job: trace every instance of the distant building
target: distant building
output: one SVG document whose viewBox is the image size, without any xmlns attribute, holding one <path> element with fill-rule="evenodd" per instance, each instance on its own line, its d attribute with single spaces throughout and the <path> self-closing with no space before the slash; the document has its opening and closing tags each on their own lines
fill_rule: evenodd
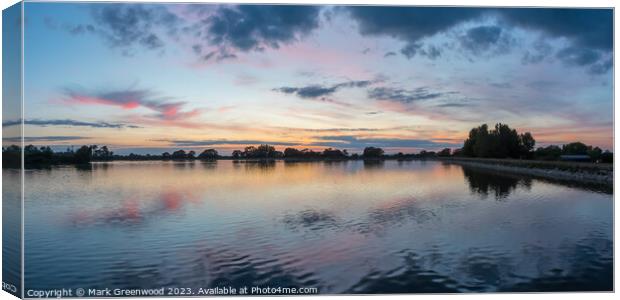
<svg viewBox="0 0 620 300">
<path fill-rule="evenodd" d="M 591 161 L 590 156 L 586 155 L 561 155 L 560 158 L 561 161 Z"/>
</svg>

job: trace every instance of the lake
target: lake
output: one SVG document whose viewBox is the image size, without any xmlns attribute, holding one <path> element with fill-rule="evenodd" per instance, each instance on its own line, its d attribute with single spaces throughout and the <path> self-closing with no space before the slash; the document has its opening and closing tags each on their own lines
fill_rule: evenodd
<svg viewBox="0 0 620 300">
<path fill-rule="evenodd" d="M 87 288 L 191 288 L 260 286 L 281 287 L 316 287 L 321 294 L 348 293 L 382 293 L 613 290 L 613 195 L 610 189 L 558 183 L 467 168 L 435 161 L 335 162 L 239 162 L 223 160 L 215 162 L 129 162 L 95 163 L 88 167 L 64 166 L 25 171 L 25 289 Z M 19 183 L 17 173 L 6 172 L 4 184 Z"/>
</svg>

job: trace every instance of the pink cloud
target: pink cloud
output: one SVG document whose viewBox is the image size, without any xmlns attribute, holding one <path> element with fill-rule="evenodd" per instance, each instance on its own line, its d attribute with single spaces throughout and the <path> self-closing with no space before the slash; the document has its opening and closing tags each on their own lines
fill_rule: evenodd
<svg viewBox="0 0 620 300">
<path fill-rule="evenodd" d="M 183 123 L 190 119 L 197 117 L 202 113 L 202 109 L 185 110 L 186 102 L 176 101 L 170 101 L 174 98 L 158 96 L 154 91 L 142 89 L 133 89 L 92 92 L 74 89 L 65 89 L 63 103 L 73 105 L 102 105 L 119 107 L 125 110 L 133 110 L 141 107 L 156 112 L 155 114 L 145 115 L 144 118 L 153 119 L 163 125 L 171 124 L 177 121 Z"/>
</svg>

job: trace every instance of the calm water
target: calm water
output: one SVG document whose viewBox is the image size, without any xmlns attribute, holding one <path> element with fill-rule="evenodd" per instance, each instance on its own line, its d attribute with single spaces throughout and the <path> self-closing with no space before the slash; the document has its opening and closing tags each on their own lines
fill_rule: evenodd
<svg viewBox="0 0 620 300">
<path fill-rule="evenodd" d="M 610 192 L 484 172 L 436 162 L 403 162 L 365 163 L 361 161 L 334 163 L 253 163 L 221 161 L 212 163 L 192 162 L 126 162 L 93 164 L 92 168 L 59 167 L 26 171 L 25 206 L 25 289 L 96 288 L 255 286 L 316 287 L 323 293 L 612 290 L 613 226 L 613 196 Z"/>
</svg>

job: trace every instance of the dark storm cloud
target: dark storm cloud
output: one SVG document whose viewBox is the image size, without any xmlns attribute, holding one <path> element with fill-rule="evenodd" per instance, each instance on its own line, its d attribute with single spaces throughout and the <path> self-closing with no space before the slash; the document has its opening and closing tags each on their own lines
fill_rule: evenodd
<svg viewBox="0 0 620 300">
<path fill-rule="evenodd" d="M 23 124 L 29 125 L 44 126 L 68 126 L 81 127 L 104 128 L 141 128 L 138 126 L 119 123 L 97 122 L 89 122 L 79 121 L 68 119 L 45 120 L 37 119 L 31 120 L 25 120 Z M 21 125 L 21 120 L 14 120 L 12 121 L 7 121 L 3 122 L 3 127 Z"/>
<path fill-rule="evenodd" d="M 272 90 L 287 94 L 294 94 L 302 98 L 310 99 L 328 96 L 332 94 L 341 88 L 362 88 L 372 84 L 372 81 L 365 81 L 351 81 L 335 84 L 330 86 L 316 85 L 311 85 L 303 87 L 283 87 L 274 89 Z"/>
<path fill-rule="evenodd" d="M 129 47 L 137 44 L 149 49 L 157 49 L 165 46 L 159 35 L 165 32 L 168 33 L 175 31 L 175 26 L 178 25 L 179 19 L 173 14 L 168 11 L 164 6 L 154 5 L 130 4 L 93 4 L 92 15 L 95 22 L 95 28 L 90 31 L 95 31 L 100 35 L 113 47 Z"/>
<path fill-rule="evenodd" d="M 613 45 L 613 11 L 609 9 L 552 9 L 530 8 L 509 8 L 505 9 L 487 8 L 451 8 L 429 7 L 391 7 L 355 6 L 346 8 L 354 20 L 358 21 L 360 33 L 364 35 L 389 36 L 414 44 L 423 38 L 428 37 L 447 30 L 463 22 L 477 19 L 485 15 L 497 15 L 508 25 L 541 31 L 553 37 L 565 37 L 573 40 L 576 45 L 602 49 L 611 50 Z M 497 29 L 492 29 L 483 36 L 491 37 Z"/>
<path fill-rule="evenodd" d="M 322 16 L 332 12 L 319 6 L 300 5 L 189 5 L 189 16 L 173 12 L 165 5 L 128 4 L 92 4 L 93 24 L 81 24 L 69 26 L 64 29 L 74 34 L 92 33 L 103 37 L 110 46 L 129 48 L 137 46 L 147 49 L 161 50 L 165 48 L 167 41 L 195 40 L 189 45 L 181 44 L 203 61 L 221 61 L 238 57 L 238 52 L 261 51 L 269 48 L 276 49 L 282 45 L 297 42 L 318 28 Z M 480 26 L 467 30 L 464 36 L 457 38 L 465 50 L 478 55 L 495 45 L 503 45 L 503 49 L 509 49 L 511 45 L 504 43 L 507 32 L 514 28 L 519 28 L 542 33 L 547 38 L 566 38 L 570 44 L 568 48 L 587 49 L 610 55 L 613 44 L 613 10 L 607 9 L 482 8 L 444 7 L 342 6 L 332 11 L 343 11 L 357 23 L 359 32 L 366 36 L 388 36 L 402 41 L 406 44 L 399 52 L 408 58 L 420 55 L 433 59 L 440 56 L 443 50 L 437 46 L 427 45 L 424 39 L 452 29 L 467 22 L 483 21 L 486 16 L 497 20 L 497 24 L 490 26 Z M 521 58 L 524 64 L 541 62 L 550 55 L 550 50 L 533 45 Z M 586 64 L 569 64 L 588 67 L 592 73 L 602 73 L 607 67 L 607 55 L 602 55 L 599 60 Z M 131 53 L 130 49 L 124 49 L 123 53 Z M 505 53 L 496 50 L 495 54 Z"/>
<path fill-rule="evenodd" d="M 86 33 L 93 33 L 103 38 L 109 46 L 127 50 L 135 46 L 153 50 L 162 49 L 166 46 L 165 40 L 179 41 L 183 38 L 197 39 L 197 42 L 192 44 L 190 50 L 203 60 L 214 58 L 219 61 L 236 57 L 235 51 L 261 51 L 267 48 L 278 48 L 283 44 L 291 43 L 299 40 L 318 27 L 321 7 L 317 6 L 299 5 L 188 5 L 191 17 L 175 14 L 165 5 L 156 4 L 150 5 L 125 3 L 121 4 L 91 4 L 92 24 L 66 25 L 65 30 L 75 35 Z M 215 8 L 212 12 L 204 13 L 206 8 Z M 202 52 L 208 47 L 212 48 L 206 53 Z"/>
<path fill-rule="evenodd" d="M 502 34 L 502 29 L 497 26 L 480 26 L 469 29 L 466 33 L 460 40 L 462 46 L 467 49 L 475 53 L 488 50 L 491 47 L 499 42 Z"/>
<path fill-rule="evenodd" d="M 412 44 L 425 37 L 429 37 L 446 30 L 464 21 L 473 19 L 478 17 L 482 14 L 483 10 L 474 8 L 450 8 L 428 7 L 404 7 L 352 6 L 346 8 L 354 20 L 356 20 L 359 26 L 360 33 L 364 35 L 383 36 L 390 36 Z"/>
<path fill-rule="evenodd" d="M 417 55 L 425 56 L 431 59 L 435 59 L 441 55 L 441 51 L 437 47 L 430 45 L 426 46 L 420 43 L 411 43 L 406 46 L 402 48 L 400 52 L 407 58 L 410 59 Z"/>
<path fill-rule="evenodd" d="M 548 43 L 543 40 L 538 40 L 529 48 L 531 49 L 526 50 L 522 57 L 521 61 L 523 65 L 540 63 L 541 62 L 552 54 L 552 47 Z"/>
<path fill-rule="evenodd" d="M 295 41 L 319 26 L 319 6 L 290 5 L 240 5 L 235 7 L 221 6 L 214 15 L 208 18 L 208 38 L 211 44 L 231 46 L 242 51 L 259 50 L 264 47 L 277 48 L 282 44 Z"/>
<path fill-rule="evenodd" d="M 534 30 L 539 30 L 553 37 L 563 37 L 572 39 L 575 45 L 578 46 L 611 51 L 613 44 L 613 10 L 609 9 L 569 9 L 515 8 L 513 9 L 499 9 L 498 11 L 505 21 L 511 25 Z"/>
<path fill-rule="evenodd" d="M 377 36 L 389 36 L 403 41 L 407 43 L 400 51 L 406 58 L 411 58 L 418 54 L 427 56 L 432 59 L 437 58 L 440 54 L 440 50 L 435 47 L 424 49 L 420 40 L 445 31 L 465 21 L 477 18 L 485 11 L 481 9 L 471 8 L 450 8 L 428 7 L 387 7 L 365 6 L 355 6 L 346 8 L 354 20 L 356 20 L 359 26 L 359 30 L 362 35 Z"/>
<path fill-rule="evenodd" d="M 602 61 L 592 65 L 589 70 L 591 73 L 596 74 L 603 74 L 608 72 L 613 66 L 613 62 L 612 58 L 608 58 L 610 59 L 604 60 Z"/>
<path fill-rule="evenodd" d="M 440 49 L 425 49 L 423 39 L 451 29 L 460 24 L 470 21 L 482 20 L 483 16 L 497 16 L 499 23 L 495 26 L 481 26 L 469 29 L 460 41 L 464 48 L 475 53 L 488 49 L 492 46 L 502 42 L 503 33 L 508 29 L 519 28 L 541 32 L 547 37 L 568 39 L 572 45 L 558 54 L 559 58 L 570 65 L 589 66 L 592 73 L 604 73 L 609 65 L 605 59 L 592 60 L 595 56 L 591 51 L 599 51 L 610 54 L 613 46 L 613 11 L 609 9 L 552 9 L 530 8 L 459 8 L 354 6 L 343 8 L 358 23 L 360 34 L 370 36 L 389 36 L 403 41 L 407 44 L 399 51 L 409 59 L 419 54 L 434 58 L 440 55 Z M 522 59 L 523 64 L 540 62 L 551 53 L 542 42 L 537 44 L 532 51 L 527 50 Z M 509 49 L 510 44 L 505 44 L 503 49 Z M 579 54 L 576 49 L 581 49 Z"/>
<path fill-rule="evenodd" d="M 589 48 L 572 47 L 568 47 L 559 51 L 555 56 L 559 59 L 564 63 L 568 65 L 575 65 L 577 66 L 590 65 L 596 62 L 600 59 L 601 55 L 599 52 Z"/>
<path fill-rule="evenodd" d="M 449 93 L 435 92 L 429 92 L 428 88 L 425 87 L 417 88 L 413 90 L 409 90 L 397 88 L 383 87 L 378 87 L 368 91 L 368 97 L 372 99 L 393 101 L 405 103 L 410 103 L 422 100 L 426 100 L 438 98 Z"/>
<path fill-rule="evenodd" d="M 588 71 L 592 74 L 603 74 L 608 72 L 613 67 L 613 61 L 611 57 L 607 57 L 602 51 L 590 48 L 578 47 L 567 47 L 557 52 L 556 56 L 563 64 L 570 66 L 588 66 Z"/>
</svg>

